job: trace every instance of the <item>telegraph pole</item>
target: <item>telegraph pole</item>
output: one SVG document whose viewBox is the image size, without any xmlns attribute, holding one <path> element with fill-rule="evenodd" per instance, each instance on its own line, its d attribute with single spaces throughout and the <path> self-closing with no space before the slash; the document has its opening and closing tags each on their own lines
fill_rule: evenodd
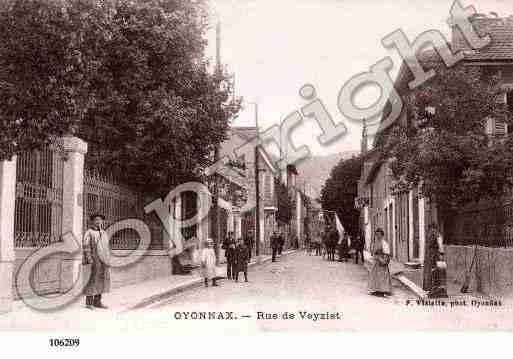
<svg viewBox="0 0 513 359">
<path fill-rule="evenodd" d="M 257 143 L 255 147 L 255 184 L 256 196 L 255 231 L 255 236 L 256 254 L 257 262 L 261 261 L 260 260 L 260 238 L 261 234 L 260 221 L 260 182 L 259 175 L 260 171 L 259 166 L 259 154 L 260 138 L 259 134 L 258 113 L 258 103 L 255 102 L 255 120 L 257 135 Z"/>
</svg>

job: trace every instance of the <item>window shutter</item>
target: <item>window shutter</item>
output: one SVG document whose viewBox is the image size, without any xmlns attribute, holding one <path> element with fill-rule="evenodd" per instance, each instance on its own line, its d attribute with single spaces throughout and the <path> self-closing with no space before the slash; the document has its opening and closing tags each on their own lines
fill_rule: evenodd
<svg viewBox="0 0 513 359">
<path fill-rule="evenodd" d="M 496 120 L 495 125 L 494 135 L 497 136 L 501 137 L 506 136 L 508 131 L 507 124 L 503 122 L 499 122 L 497 121 Z"/>
<path fill-rule="evenodd" d="M 494 119 L 490 118 L 488 118 L 486 124 L 486 134 L 490 136 L 497 137 L 503 137 L 507 135 L 508 131 L 508 125 L 504 122 L 498 121 Z"/>
</svg>

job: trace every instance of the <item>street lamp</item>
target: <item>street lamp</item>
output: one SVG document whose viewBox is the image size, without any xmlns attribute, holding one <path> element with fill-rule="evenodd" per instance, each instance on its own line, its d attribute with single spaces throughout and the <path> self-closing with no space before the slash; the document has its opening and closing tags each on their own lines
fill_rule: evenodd
<svg viewBox="0 0 513 359">
<path fill-rule="evenodd" d="M 256 254 L 257 262 L 261 261 L 260 260 L 260 239 L 261 235 L 260 220 L 260 188 L 259 171 L 260 173 L 259 164 L 259 157 L 260 137 L 259 133 L 258 112 L 258 102 L 249 102 L 255 106 L 255 123 L 256 129 L 257 143 L 254 150 L 255 184 L 255 199 L 256 203 L 255 214 L 255 238 Z"/>
</svg>

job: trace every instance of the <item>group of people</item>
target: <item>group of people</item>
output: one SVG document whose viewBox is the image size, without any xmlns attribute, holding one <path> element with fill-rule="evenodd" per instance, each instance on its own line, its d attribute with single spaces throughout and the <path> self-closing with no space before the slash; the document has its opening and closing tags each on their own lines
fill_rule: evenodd
<svg viewBox="0 0 513 359">
<path fill-rule="evenodd" d="M 364 239 L 358 234 L 353 240 L 350 235 L 346 233 L 341 236 L 340 235 L 335 226 L 328 226 L 326 230 L 322 231 L 320 236 L 311 239 L 310 236 L 306 236 L 305 244 L 309 255 L 313 252 L 317 256 L 322 256 L 327 255 L 327 259 L 330 261 L 335 261 L 335 253 L 338 253 L 338 261 L 348 261 L 351 257 L 351 250 L 353 250 L 355 254 L 355 263 L 358 264 L 360 260 L 363 265 L 364 261 L 363 253 L 364 247 Z"/>
<path fill-rule="evenodd" d="M 225 251 L 225 255 L 227 264 L 227 278 L 238 283 L 239 273 L 243 271 L 245 282 L 248 282 L 248 277 L 247 273 L 248 269 L 248 264 L 251 259 L 251 243 L 247 240 L 245 241 L 241 238 L 235 240 L 234 232 L 229 232 L 226 238 L 222 243 L 222 247 Z"/>
<path fill-rule="evenodd" d="M 348 261 L 350 257 L 350 252 L 353 248 L 355 256 L 355 263 L 358 264 L 360 260 L 364 265 L 364 255 L 363 253 L 365 245 L 362 235 L 356 235 L 353 240 L 348 233 L 340 236 L 334 225 L 328 225 L 326 229 L 321 234 L 321 236 L 311 239 L 307 236 L 305 242 L 307 250 L 310 254 L 315 250 L 315 255 L 321 256 L 326 254 L 329 261 L 335 261 L 335 252 L 338 252 L 338 260 L 342 262 Z M 368 287 L 370 295 L 385 297 L 392 294 L 392 284 L 389 266 L 391 255 L 390 249 L 384 235 L 384 231 L 381 228 L 377 228 L 371 245 L 372 267 L 369 273 L 369 280 Z"/>
<path fill-rule="evenodd" d="M 86 307 L 90 309 L 98 308 L 103 309 L 107 308 L 102 301 L 102 294 L 108 292 L 110 288 L 110 272 L 106 259 L 110 254 L 108 236 L 103 229 L 104 215 L 96 214 L 91 217 L 92 226 L 85 232 L 83 240 L 83 262 L 90 274 L 87 278 L 83 293 L 86 298 Z M 390 248 L 386 240 L 383 229 L 379 228 L 375 231 L 371 247 L 371 255 L 374 260 L 369 275 L 369 291 L 372 295 L 387 296 L 392 294 L 392 284 L 389 266 L 391 255 Z M 248 282 L 248 265 L 250 261 L 252 244 L 249 238 L 245 241 L 240 238 L 236 241 L 233 232 L 229 232 L 222 244 L 225 253 L 227 264 L 227 278 L 237 282 L 239 278 L 239 273 L 243 272 L 245 282 Z M 331 225 L 323 234 L 322 240 L 327 248 L 329 260 L 334 260 L 334 244 L 338 247 L 339 261 L 346 261 L 349 257 L 349 248 L 355 249 L 356 255 L 355 261 L 357 265 L 360 257 L 363 263 L 363 252 L 364 244 L 361 236 L 357 236 L 352 242 L 348 236 L 340 237 L 335 227 Z M 213 281 L 211 286 L 217 286 L 216 257 L 213 240 L 209 238 L 200 253 L 200 265 L 204 283 L 208 288 L 209 280 Z M 283 234 L 274 231 L 271 237 L 272 261 L 276 261 L 276 256 L 282 253 L 284 242 Z M 316 255 L 320 255 L 321 245 L 316 245 L 318 241 L 310 241 L 307 237 L 306 242 L 307 248 L 311 249 L 313 243 L 316 250 Z M 435 239 L 432 246 L 437 248 L 433 253 L 438 254 L 439 250 Z M 439 257 L 433 256 L 433 263 Z"/>
</svg>

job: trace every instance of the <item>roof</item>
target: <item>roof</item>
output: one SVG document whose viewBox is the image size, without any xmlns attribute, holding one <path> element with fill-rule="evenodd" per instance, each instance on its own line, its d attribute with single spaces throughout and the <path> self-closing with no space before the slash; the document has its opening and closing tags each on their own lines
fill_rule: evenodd
<svg viewBox="0 0 513 359">
<path fill-rule="evenodd" d="M 258 135 L 256 127 L 246 127 L 241 126 L 237 127 L 231 127 L 231 131 L 232 130 L 237 133 L 242 137 L 248 140 L 250 140 L 254 139 Z"/>
<path fill-rule="evenodd" d="M 471 21 L 476 33 L 481 37 L 488 35 L 491 37 L 491 43 L 482 49 L 476 50 L 472 49 L 463 36 L 459 28 L 454 27 L 452 42 L 454 52 L 464 50 L 464 59 L 471 61 L 513 61 L 513 16 L 505 18 L 494 17 L 490 17 L 480 14 L 480 16 L 474 17 Z"/>
<path fill-rule="evenodd" d="M 257 137 L 258 133 L 256 127 L 238 127 L 237 126 L 229 128 L 236 133 L 244 139 L 248 141 L 251 141 Z M 259 146 L 260 152 L 266 164 L 273 172 L 277 172 L 279 167 L 278 165 L 278 161 L 276 161 L 276 157 L 268 153 L 263 146 Z"/>
<path fill-rule="evenodd" d="M 390 127 L 382 132 L 379 132 L 374 136 L 373 147 L 365 156 L 368 160 L 363 169 L 362 180 L 367 184 L 371 182 L 381 166 L 384 162 L 384 159 L 378 158 L 370 158 L 376 155 L 376 149 L 381 140 L 386 137 Z M 394 83 L 394 87 L 401 97 L 405 96 L 410 91 L 409 87 L 409 83 L 414 79 L 413 74 L 406 64 L 406 60 L 404 60 L 399 70 L 398 74 Z M 431 49 L 421 51 L 416 54 L 418 60 L 423 67 L 429 68 L 442 63 L 442 60 L 435 50 Z M 391 111 L 391 105 L 390 101 L 387 101 L 380 120 L 380 124 L 383 123 L 390 113 Z M 406 116 L 406 106 L 403 105 L 402 113 L 395 123 L 405 125 L 404 121 L 407 121 Z M 372 165 L 368 165 L 369 161 Z"/>
<path fill-rule="evenodd" d="M 453 27 L 452 46 L 452 52 L 464 51 L 464 61 L 513 61 L 513 15 L 507 18 L 489 17 L 482 14 L 470 20 L 477 34 L 482 37 L 488 34 L 491 38 L 491 43 L 482 49 L 476 50 L 472 49 L 463 36 L 459 28 Z M 404 60 L 394 83 L 394 87 L 402 98 L 409 90 L 408 83 L 413 79 L 413 75 Z M 420 63 L 428 68 L 442 63 L 442 59 L 434 49 L 420 51 L 416 55 Z M 370 169 L 365 169 L 362 178 L 367 184 L 371 182 L 381 166 L 385 162 L 382 160 L 374 160 Z M 391 111 L 391 103 L 387 102 L 379 123 L 383 123 Z M 385 138 L 387 130 L 374 137 L 373 147 L 374 149 L 381 139 Z M 403 111 L 407 107 L 403 106 Z"/>
</svg>

